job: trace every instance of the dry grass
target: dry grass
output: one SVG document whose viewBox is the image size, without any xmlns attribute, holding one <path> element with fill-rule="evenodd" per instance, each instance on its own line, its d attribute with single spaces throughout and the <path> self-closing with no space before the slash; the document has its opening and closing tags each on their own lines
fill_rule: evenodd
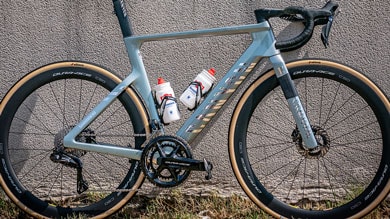
<svg viewBox="0 0 390 219">
<path fill-rule="evenodd" d="M 199 196 L 191 196 L 185 195 L 179 190 L 172 190 L 167 194 L 151 198 L 143 196 L 137 196 L 124 208 L 110 218 L 114 219 L 125 218 L 155 219 L 153 218 L 167 219 L 171 219 L 175 218 L 186 219 L 198 218 L 203 219 L 213 218 L 217 219 L 240 218 L 272 218 L 262 211 L 249 200 L 243 196 L 234 195 L 228 198 L 221 197 L 217 194 L 213 194 L 205 197 Z M 15 205 L 9 202 L 2 192 L 0 192 L 0 218 L 28 218 L 25 214 L 18 209 Z M 390 217 L 390 201 L 385 201 L 369 215 L 364 219 L 381 219 Z M 86 217 L 79 216 L 75 216 L 74 219 L 81 219 Z"/>
</svg>

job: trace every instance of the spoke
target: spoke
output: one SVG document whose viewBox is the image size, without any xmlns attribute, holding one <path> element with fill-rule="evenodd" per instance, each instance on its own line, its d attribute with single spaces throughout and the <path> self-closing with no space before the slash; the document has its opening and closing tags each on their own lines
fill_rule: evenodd
<svg viewBox="0 0 390 219">
<path fill-rule="evenodd" d="M 296 184 L 294 183 L 297 177 L 299 171 L 298 170 L 298 169 L 301 164 L 303 160 L 302 158 L 299 163 L 294 167 L 294 169 L 289 172 L 281 181 L 272 191 L 272 194 L 278 187 L 278 186 L 282 184 L 285 180 L 286 179 L 295 172 L 293 180 L 290 184 L 290 190 L 289 188 L 288 193 L 286 199 L 288 199 L 290 195 L 290 193 L 293 189 L 292 186 Z"/>
<path fill-rule="evenodd" d="M 318 201 L 321 201 L 321 192 L 320 187 L 321 189 L 320 184 L 320 168 L 319 159 L 317 159 L 317 167 L 318 173 L 317 182 L 318 186 L 317 184 L 318 192 Z"/>
<path fill-rule="evenodd" d="M 363 125 L 363 126 L 356 128 L 353 130 L 351 130 L 351 131 L 336 137 L 332 139 L 333 141 L 348 135 L 355 132 L 359 130 L 361 130 L 368 127 L 369 126 L 375 123 L 377 123 L 377 121 L 374 121 L 368 124 Z"/>
<path fill-rule="evenodd" d="M 353 116 L 358 114 L 358 113 L 362 111 L 366 108 L 370 106 L 367 105 L 365 106 L 360 109 L 359 109 L 352 113 L 348 116 L 341 120 L 336 123 L 335 124 L 328 127 L 326 128 L 329 130 L 330 130 L 336 126 L 340 124 L 343 124 L 343 122 Z"/>
<path fill-rule="evenodd" d="M 290 141 L 286 141 L 285 139 L 282 139 L 267 135 L 260 133 L 249 131 L 247 131 L 247 133 L 252 134 L 259 136 L 262 136 L 266 138 L 267 139 L 271 139 L 276 140 L 280 142 L 291 143 Z"/>
<path fill-rule="evenodd" d="M 360 151 L 364 153 L 365 154 L 369 154 L 373 155 L 382 156 L 382 154 L 380 153 L 375 153 L 375 151 L 373 150 L 364 150 L 360 147 L 359 146 L 353 147 L 355 146 L 347 145 L 348 144 L 354 144 L 367 142 L 375 140 L 381 140 L 381 138 L 376 138 L 378 139 L 372 139 L 361 141 L 350 142 L 342 144 L 343 143 L 337 143 L 331 147 L 335 149 L 336 149 L 341 147 L 346 148 L 351 150 Z M 370 149 L 372 148 L 371 146 Z"/>
<path fill-rule="evenodd" d="M 255 162 L 252 163 L 252 166 L 258 163 L 266 160 L 270 158 L 271 157 L 275 156 L 295 146 L 290 146 L 288 147 L 283 149 L 279 151 L 269 155 L 267 154 L 268 155 L 263 157 L 265 158 L 260 159 Z"/>
<path fill-rule="evenodd" d="M 89 111 L 88 111 L 90 108 L 91 102 L 92 104 L 92 99 L 93 99 L 97 89 L 98 85 L 96 83 L 95 86 L 93 90 L 92 95 L 90 95 L 90 97 L 88 101 L 88 103 L 83 114 L 83 117 L 85 117 Z"/>
<path fill-rule="evenodd" d="M 110 126 L 103 130 L 99 130 L 99 133 L 103 133 L 107 131 L 109 131 L 117 127 L 119 127 L 123 125 L 124 124 L 131 122 L 130 118 L 129 120 L 124 121 L 118 124 Z M 111 117 L 107 117 L 111 119 L 113 118 Z M 101 128 L 99 127 L 101 126 L 97 127 L 97 128 Z"/>
<path fill-rule="evenodd" d="M 323 98 L 324 94 L 323 95 L 324 89 L 324 78 L 321 78 L 321 90 L 319 110 L 319 120 L 318 124 L 321 124 L 322 108 L 323 108 L 322 106 L 323 102 Z"/>
<path fill-rule="evenodd" d="M 44 156 L 37 162 L 36 163 L 35 165 L 31 166 L 29 170 L 24 174 L 20 177 L 18 178 L 21 180 L 23 180 L 23 178 L 29 175 L 37 166 L 41 164 L 41 163 L 46 157 L 46 155 Z M 43 154 L 42 152 L 41 156 Z M 48 154 L 50 153 L 45 153 Z"/>
<path fill-rule="evenodd" d="M 42 103 L 43 101 L 43 103 L 49 110 L 54 116 L 56 118 L 57 118 L 58 121 L 61 121 L 61 119 L 57 114 L 57 112 L 56 114 L 50 105 L 49 105 L 45 99 L 46 98 L 42 98 L 40 94 L 38 92 L 38 98 L 39 98 Z M 45 112 L 47 112 L 46 110 Z"/>
<path fill-rule="evenodd" d="M 288 136 L 291 134 L 285 133 L 283 133 L 280 129 L 280 128 L 274 126 L 266 122 L 255 115 L 253 115 L 254 118 L 263 123 L 267 126 L 271 127 L 271 128 L 279 133 L 283 136 Z"/>
<path fill-rule="evenodd" d="M 347 160 L 353 163 L 357 166 L 361 166 L 361 164 L 359 159 L 357 156 L 356 160 L 350 158 L 353 156 L 351 156 L 349 157 L 343 153 L 337 153 L 337 154 L 342 156 L 342 157 L 347 159 L 340 159 L 345 161 L 346 160 Z M 350 155 L 352 153 L 346 153 Z M 364 168 L 368 168 L 367 166 Z"/>
<path fill-rule="evenodd" d="M 52 135 L 53 135 L 55 134 L 50 132 L 50 130 L 46 129 L 44 128 L 46 127 L 41 128 L 41 127 L 31 123 L 25 120 L 15 116 L 14 119 L 17 119 L 21 121 L 27 125 L 29 125 L 36 128 L 37 129 L 43 131 L 45 133 L 50 133 Z M 10 133 L 14 133 L 14 132 L 10 131 Z M 15 133 L 19 133 L 20 132 L 16 132 Z"/>
<path fill-rule="evenodd" d="M 289 107 L 285 98 L 281 96 L 281 92 L 277 92 L 274 90 L 271 91 L 277 96 L 275 99 L 280 101 L 278 101 L 278 102 L 283 104 L 286 108 L 286 110 L 283 110 L 277 111 L 272 108 L 269 105 L 265 104 L 265 107 L 269 109 L 268 111 L 275 113 L 278 113 L 280 116 L 277 118 L 284 118 L 284 120 L 289 122 L 291 124 L 295 124 L 295 121 L 292 120 L 292 117 L 288 117 L 287 115 L 292 115 L 287 113 L 283 113 L 283 114 L 280 112 L 284 112 L 288 111 Z"/>
<path fill-rule="evenodd" d="M 82 91 L 83 89 L 83 80 L 79 80 L 80 82 L 79 97 L 79 102 L 78 106 L 81 106 L 83 93 Z M 78 120 L 76 121 L 81 121 L 82 117 L 81 119 L 82 114 L 81 111 L 81 107 L 79 107 L 78 110 Z"/>
<path fill-rule="evenodd" d="M 17 132 L 11 131 L 8 133 L 18 135 L 30 135 L 45 136 L 52 136 L 55 134 L 49 133 L 36 133 L 30 132 L 32 133 L 28 132 Z"/>
<path fill-rule="evenodd" d="M 48 154 L 52 152 L 52 150 L 44 150 L 43 152 L 29 157 L 25 159 L 17 161 L 18 162 L 14 162 L 13 161 L 12 166 L 16 166 L 29 160 L 32 160 L 33 158 L 37 158 L 43 155 L 44 156 L 43 158 Z M 32 149 L 34 150 L 30 150 L 33 151 L 42 151 L 38 149 Z M 19 149 L 17 151 L 27 151 L 24 149 Z M 17 150 L 13 150 L 15 151 Z"/>
<path fill-rule="evenodd" d="M 47 193 L 46 197 L 50 198 L 51 197 L 50 194 L 52 190 L 54 187 L 54 186 L 57 182 L 59 178 L 58 176 L 57 176 L 51 186 L 48 192 Z M 63 193 L 62 192 L 62 172 L 64 167 L 65 166 L 61 165 L 59 173 L 60 171 L 61 175 L 60 173 L 61 177 L 61 179 L 59 183 L 60 183 L 61 187 L 60 187 L 61 189 L 61 193 L 60 191 L 61 197 Z M 57 164 L 57 166 L 59 165 L 61 164 Z"/>
<path fill-rule="evenodd" d="M 119 105 L 113 112 L 112 111 L 110 115 L 107 115 L 106 119 L 100 122 L 98 126 L 96 127 L 96 131 L 97 130 L 102 126 L 108 121 L 111 121 L 113 117 L 113 115 L 116 115 L 119 110 L 122 109 L 123 106 L 120 103 Z M 105 131 L 111 129 L 109 128 L 110 129 L 105 129 Z M 114 127 L 116 126 L 111 126 Z M 122 122 L 121 124 L 123 124 Z"/>
<path fill-rule="evenodd" d="M 324 160 L 326 160 L 336 168 L 347 175 L 348 176 L 356 182 L 358 182 L 358 181 L 349 171 L 345 170 L 342 168 L 341 167 L 341 166 L 335 163 L 331 160 L 330 160 L 325 157 L 324 156 Z M 345 183 L 347 182 L 342 182 Z M 333 167 L 332 169 L 334 169 Z"/>
<path fill-rule="evenodd" d="M 111 161 L 110 166 L 112 166 L 111 164 L 113 163 L 118 165 L 119 168 L 120 166 L 120 168 L 125 170 L 129 170 L 131 168 L 128 168 L 124 167 L 123 163 L 120 163 L 111 158 L 110 158 L 106 155 L 105 154 L 101 154 L 99 153 L 98 155 L 110 161 Z M 100 164 L 101 164 L 101 160 L 97 158 L 94 154 L 90 153 L 88 154 L 90 155 Z M 106 172 L 112 172 L 110 171 L 106 168 L 104 168 L 108 171 Z M 107 166 L 101 165 L 102 166 L 106 167 Z"/>
<path fill-rule="evenodd" d="M 59 97 L 57 97 L 57 96 L 54 92 L 54 90 L 57 90 L 57 88 L 55 89 L 53 88 L 51 83 L 49 83 L 49 86 L 52 94 L 55 100 L 60 111 L 61 111 L 62 117 L 60 120 L 63 119 L 62 123 L 63 125 L 63 129 L 65 125 L 66 126 L 69 126 L 68 122 L 66 121 L 64 107 L 66 106 L 61 107 L 60 100 L 59 102 Z"/>
<path fill-rule="evenodd" d="M 52 149 L 48 149 L 34 148 L 29 149 L 21 148 L 8 148 L 8 151 L 42 151 L 49 152 L 53 151 Z"/>
<path fill-rule="evenodd" d="M 341 86 L 341 83 L 339 83 L 334 96 L 332 101 L 331 104 L 330 108 L 324 122 L 323 127 L 326 127 L 327 123 L 330 119 L 332 114 L 334 115 L 336 113 L 331 113 L 333 109 L 334 105 L 336 101 L 336 97 L 338 96 L 339 90 Z M 320 122 L 319 124 L 321 125 Z"/>
<path fill-rule="evenodd" d="M 267 179 L 267 177 L 280 170 L 288 166 L 292 163 L 300 159 L 298 158 L 293 160 L 292 160 L 276 169 L 277 170 L 274 170 L 271 172 L 263 176 L 266 177 Z M 253 166 L 252 164 L 251 166 Z"/>
<path fill-rule="evenodd" d="M 304 161 L 304 167 L 303 176 L 304 180 L 303 185 L 303 195 L 302 200 L 306 199 L 305 198 L 305 194 L 306 182 L 306 177 L 307 163 L 307 159 L 304 159 L 305 163 Z"/>
<path fill-rule="evenodd" d="M 52 134 L 50 130 L 40 119 L 33 111 L 32 109 L 25 104 L 23 106 L 28 110 L 30 115 L 35 118 L 36 118 L 39 123 L 40 123 L 40 126 L 33 124 L 32 124 L 28 122 L 23 120 L 24 119 L 19 118 L 17 119 L 21 120 L 27 124 L 29 124 L 41 130 Z M 39 128 L 42 126 L 44 128 Z M 16 116 L 15 118 L 17 118 Z"/>
<path fill-rule="evenodd" d="M 100 191 L 104 191 L 104 192 L 108 190 L 106 188 L 105 190 L 101 184 L 100 184 L 99 180 L 96 180 L 94 176 L 95 174 L 88 173 L 90 172 L 84 168 L 83 170 L 83 174 L 84 172 L 88 177 L 88 179 L 90 179 L 94 182 L 94 186 L 96 184 L 100 189 Z M 91 189 L 94 189 L 95 192 L 99 191 L 93 188 Z M 116 188 L 111 188 L 114 189 Z M 111 189 L 110 187 L 109 189 Z"/>
<path fill-rule="evenodd" d="M 289 144 L 292 142 L 284 141 L 286 142 L 281 142 L 270 144 L 260 144 L 256 146 L 248 147 L 246 148 L 249 149 L 263 148 L 267 147 L 276 146 Z"/>
<path fill-rule="evenodd" d="M 52 182 L 49 180 L 45 180 L 50 176 L 54 174 L 52 174 L 56 168 L 60 165 L 63 166 L 61 164 L 57 164 L 53 166 L 50 170 L 51 171 L 48 171 L 46 175 L 42 178 L 41 179 L 37 185 L 30 190 L 32 192 L 37 190 L 35 189 L 37 189 L 44 183 L 48 183 Z M 57 180 L 58 177 L 57 176 L 55 181 L 51 183 L 51 187 L 49 188 L 52 188 Z M 49 192 L 52 190 L 50 189 L 48 192 Z M 61 168 L 62 171 L 62 166 Z M 35 176 L 34 179 L 36 178 Z"/>
<path fill-rule="evenodd" d="M 326 166 L 326 171 L 329 177 L 329 184 L 333 193 L 333 197 L 335 202 L 337 202 L 338 201 L 336 197 L 340 197 L 342 201 L 344 196 L 345 199 L 345 195 L 339 195 L 337 196 L 338 193 L 335 192 L 333 186 L 331 186 L 335 184 L 334 182 L 332 185 L 331 177 L 329 176 L 329 172 L 333 178 L 335 182 L 337 178 L 335 175 L 331 174 L 331 171 L 328 170 L 332 169 L 330 170 L 334 170 L 334 169 L 330 167 L 328 168 L 326 164 L 325 165 L 325 160 L 328 160 L 324 158 L 323 160 L 324 166 L 325 168 Z M 346 188 L 342 187 L 339 188 L 343 190 L 347 194 L 353 195 L 353 190 L 352 192 L 347 190 Z M 338 169 L 345 173 L 345 171 L 340 168 L 339 167 L 339 166 L 334 164 L 333 162 L 329 162 L 329 163 L 334 165 Z M 356 182 L 358 182 L 356 178 L 355 181 Z M 352 178 L 354 178 L 353 175 Z M 349 175 L 351 174 L 346 174 Z M 340 182 L 343 183 L 345 182 Z M 336 171 L 332 171 L 334 172 Z M 349 173 L 348 171 L 347 173 Z M 355 185 L 354 183 L 353 185 Z"/>
<path fill-rule="evenodd" d="M 322 158 L 323 166 L 325 170 L 329 185 L 333 195 L 334 200 L 336 203 L 337 199 L 336 201 L 335 191 L 333 187 L 332 180 L 331 182 L 331 177 L 332 175 L 333 179 L 337 178 L 330 172 L 328 167 L 327 166 L 325 162 L 325 159 Z"/>
<path fill-rule="evenodd" d="M 354 93 L 346 99 L 338 109 L 335 109 L 337 110 L 333 113 L 329 113 L 333 115 L 333 116 L 328 115 L 330 116 L 328 118 L 325 122 L 325 125 L 330 119 L 331 121 L 331 118 L 339 112 L 351 99 L 352 101 L 352 98 L 357 94 L 356 92 Z M 333 105 L 332 106 L 333 108 Z"/>
</svg>

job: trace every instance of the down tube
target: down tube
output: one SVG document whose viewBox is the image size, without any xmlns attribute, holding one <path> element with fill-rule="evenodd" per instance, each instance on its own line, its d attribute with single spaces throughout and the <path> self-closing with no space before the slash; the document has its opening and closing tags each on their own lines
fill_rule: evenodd
<svg viewBox="0 0 390 219">
<path fill-rule="evenodd" d="M 198 134 L 205 128 L 208 123 L 223 106 L 236 90 L 238 87 L 255 68 L 263 56 L 264 57 L 269 57 L 279 53 L 279 51 L 275 49 L 273 35 L 268 32 L 257 32 L 252 34 L 253 41 L 247 49 L 227 73 L 213 89 L 207 97 L 188 119 L 186 121 L 176 134 L 186 140 L 187 142 L 192 143 Z"/>
<path fill-rule="evenodd" d="M 249 73 L 251 73 L 257 64 L 261 59 L 261 57 L 256 57 L 250 60 L 244 59 L 239 59 L 238 61 L 220 81 L 213 89 L 202 103 L 186 121 L 180 129 L 178 130 L 177 135 L 181 137 L 187 141 L 191 144 L 196 137 L 206 126 L 209 122 L 217 113 L 223 106 L 236 90 L 241 83 L 245 80 Z"/>
</svg>

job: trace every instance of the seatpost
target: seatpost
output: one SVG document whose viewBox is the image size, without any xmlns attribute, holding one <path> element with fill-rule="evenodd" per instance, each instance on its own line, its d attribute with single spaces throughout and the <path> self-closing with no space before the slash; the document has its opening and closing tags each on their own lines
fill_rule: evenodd
<svg viewBox="0 0 390 219">
<path fill-rule="evenodd" d="M 126 37 L 132 36 L 133 34 L 132 28 L 127 14 L 127 10 L 126 9 L 124 0 L 113 0 L 114 10 L 115 13 L 118 18 L 118 19 L 121 29 L 124 39 Z"/>
</svg>

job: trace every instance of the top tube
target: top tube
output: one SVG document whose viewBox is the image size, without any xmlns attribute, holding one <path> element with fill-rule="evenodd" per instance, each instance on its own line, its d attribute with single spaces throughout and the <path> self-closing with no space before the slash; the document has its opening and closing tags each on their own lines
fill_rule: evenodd
<svg viewBox="0 0 390 219">
<path fill-rule="evenodd" d="M 158 41 L 172 40 L 194 38 L 206 37 L 219 36 L 229 35 L 246 34 L 251 34 L 257 32 L 266 31 L 270 30 L 270 25 L 266 22 L 256 24 L 250 24 L 237 26 L 221 27 L 205 29 L 184 31 L 180 32 L 163 33 L 159 34 L 139 35 L 131 37 L 131 39 L 125 39 L 125 42 L 129 42 L 134 43 L 136 42 L 142 44 L 143 42 Z"/>
</svg>

